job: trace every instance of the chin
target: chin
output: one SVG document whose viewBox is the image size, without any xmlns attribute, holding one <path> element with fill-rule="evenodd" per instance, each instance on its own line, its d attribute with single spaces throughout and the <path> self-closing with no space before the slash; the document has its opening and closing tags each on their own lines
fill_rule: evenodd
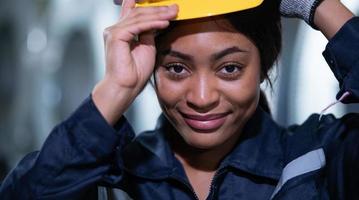
<svg viewBox="0 0 359 200">
<path fill-rule="evenodd" d="M 204 150 L 208 150 L 224 145 L 229 138 L 223 137 L 225 136 L 223 132 L 224 131 L 218 130 L 213 132 L 207 133 L 195 132 L 197 131 L 191 130 L 187 130 L 182 132 L 181 136 L 184 140 L 187 145 L 193 148 Z"/>
</svg>

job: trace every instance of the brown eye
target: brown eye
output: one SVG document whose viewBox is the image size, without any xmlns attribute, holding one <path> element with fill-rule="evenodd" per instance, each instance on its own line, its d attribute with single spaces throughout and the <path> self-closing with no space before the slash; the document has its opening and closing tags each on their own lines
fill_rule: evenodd
<svg viewBox="0 0 359 200">
<path fill-rule="evenodd" d="M 180 73 L 184 72 L 185 68 L 183 66 L 179 65 L 174 65 L 170 67 L 169 70 L 170 71 L 174 73 L 180 74 Z"/>
<path fill-rule="evenodd" d="M 223 65 L 222 66 L 220 69 L 217 73 L 219 76 L 225 79 L 229 79 L 231 80 L 239 78 L 239 77 L 241 74 L 243 67 L 241 64 L 237 63 L 227 63 Z"/>
<path fill-rule="evenodd" d="M 175 79 L 179 79 L 184 78 L 189 75 L 189 72 L 184 64 L 178 63 L 171 63 L 166 65 L 165 66 L 165 67 L 169 76 Z"/>
<path fill-rule="evenodd" d="M 239 71 L 238 67 L 234 65 L 228 65 L 222 68 L 222 70 L 223 73 L 233 73 L 237 71 Z"/>
</svg>

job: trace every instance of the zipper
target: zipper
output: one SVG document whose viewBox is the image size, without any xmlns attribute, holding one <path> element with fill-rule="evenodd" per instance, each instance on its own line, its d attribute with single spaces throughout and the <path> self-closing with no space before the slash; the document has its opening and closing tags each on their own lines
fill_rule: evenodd
<svg viewBox="0 0 359 200">
<path fill-rule="evenodd" d="M 172 175 L 171 177 L 175 180 L 183 184 L 190 190 L 193 195 L 195 199 L 195 200 L 199 200 L 199 198 L 191 185 L 186 181 L 179 177 L 175 176 Z"/>
<path fill-rule="evenodd" d="M 181 183 L 183 183 L 190 189 L 196 200 L 199 200 L 199 198 L 194 190 L 192 186 L 184 181 Z"/>
<path fill-rule="evenodd" d="M 207 200 L 209 200 L 213 198 L 212 196 L 214 195 L 214 189 L 216 180 L 225 172 L 224 167 L 223 167 L 217 171 L 213 177 L 211 181 L 209 194 L 208 195 L 206 199 Z M 170 176 L 175 180 L 185 185 L 191 192 L 195 198 L 195 200 L 199 200 L 199 198 L 193 188 L 188 182 L 184 180 L 180 177 L 178 177 L 174 175 Z"/>
<path fill-rule="evenodd" d="M 224 170 L 225 172 L 224 168 L 220 168 L 215 174 L 212 179 L 211 181 L 209 194 L 207 198 L 205 199 L 208 200 L 209 200 L 213 198 L 215 187 L 216 184 L 215 183 L 218 178 L 223 174 L 224 174 Z"/>
</svg>

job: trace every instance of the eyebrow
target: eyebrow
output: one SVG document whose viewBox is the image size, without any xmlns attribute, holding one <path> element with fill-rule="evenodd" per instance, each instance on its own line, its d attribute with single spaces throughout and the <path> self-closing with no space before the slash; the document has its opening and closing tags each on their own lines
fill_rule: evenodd
<svg viewBox="0 0 359 200">
<path fill-rule="evenodd" d="M 217 60 L 230 54 L 238 53 L 240 52 L 244 53 L 248 53 L 248 51 L 240 48 L 236 46 L 232 46 L 234 47 L 227 48 L 223 50 L 212 55 L 211 58 L 213 60 Z"/>
<path fill-rule="evenodd" d="M 176 51 L 170 49 L 166 49 L 168 50 L 165 50 L 159 53 L 164 56 L 168 55 L 170 56 L 177 57 L 184 60 L 189 61 L 193 60 L 193 56 L 186 54 Z"/>
<path fill-rule="evenodd" d="M 211 55 L 211 60 L 217 60 L 230 54 L 241 52 L 243 53 L 247 53 L 249 51 L 240 48 L 236 46 L 233 46 L 220 51 Z M 171 49 L 167 49 L 159 53 L 163 56 L 169 55 L 170 56 L 177 57 L 184 60 L 189 61 L 193 60 L 194 59 L 192 55 L 190 55 L 176 51 L 175 51 Z"/>
</svg>

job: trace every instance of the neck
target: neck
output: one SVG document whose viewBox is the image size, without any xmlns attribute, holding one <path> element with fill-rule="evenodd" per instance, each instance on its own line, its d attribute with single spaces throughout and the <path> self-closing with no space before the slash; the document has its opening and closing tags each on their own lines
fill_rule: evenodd
<svg viewBox="0 0 359 200">
<path fill-rule="evenodd" d="M 187 144 L 179 134 L 175 133 L 171 137 L 170 142 L 173 150 L 176 157 L 181 163 L 185 169 L 189 169 L 196 170 L 204 172 L 215 172 L 218 168 L 221 162 L 229 152 L 233 149 L 237 142 L 238 138 L 232 139 L 221 145 L 217 147 L 214 147 L 210 149 L 201 149 L 193 147 Z"/>
</svg>

